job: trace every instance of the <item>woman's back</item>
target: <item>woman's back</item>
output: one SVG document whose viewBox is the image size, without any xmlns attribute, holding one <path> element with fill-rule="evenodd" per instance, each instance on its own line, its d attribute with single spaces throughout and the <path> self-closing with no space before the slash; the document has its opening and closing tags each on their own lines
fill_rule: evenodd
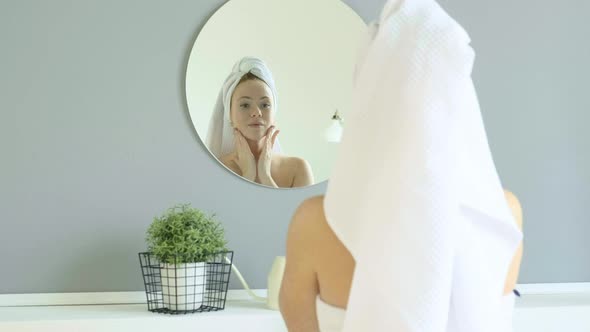
<svg viewBox="0 0 590 332">
<path fill-rule="evenodd" d="M 307 200 L 301 204 L 294 216 L 289 229 L 287 243 L 287 256 L 290 261 L 286 267 L 280 298 L 280 306 L 282 314 L 290 327 L 296 327 L 293 331 L 319 331 L 318 320 L 322 325 L 337 326 L 341 324 L 349 297 L 355 265 L 354 260 L 350 253 L 334 233 L 325 218 L 323 206 L 324 196 L 319 196 Z M 517 282 L 522 254 L 522 242 L 511 263 L 505 281 L 504 292 L 505 296 L 504 301 L 509 308 L 513 302 L 512 292 Z M 522 229 L 522 211 L 517 198 L 510 191 L 505 191 L 505 196 L 518 227 Z M 335 328 L 326 330 L 339 330 Z"/>
</svg>

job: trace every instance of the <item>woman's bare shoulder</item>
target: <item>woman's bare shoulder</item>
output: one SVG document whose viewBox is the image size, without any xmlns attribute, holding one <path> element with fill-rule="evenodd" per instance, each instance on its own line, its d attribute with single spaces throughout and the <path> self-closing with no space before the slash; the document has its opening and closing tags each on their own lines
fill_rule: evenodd
<svg viewBox="0 0 590 332">
<path fill-rule="evenodd" d="M 313 172 L 309 163 L 304 159 L 296 156 L 276 155 L 275 158 L 276 165 L 278 165 L 281 173 L 288 177 L 292 187 L 302 187 L 314 184 L 314 179 Z M 318 204 L 315 200 L 319 200 L 321 198 L 312 198 L 310 202 L 306 202 L 306 204 Z"/>
<path fill-rule="evenodd" d="M 241 172 L 238 166 L 234 160 L 235 157 L 234 153 L 229 153 L 219 158 L 219 161 L 225 166 L 231 170 L 235 173 L 241 176 Z"/>
<path fill-rule="evenodd" d="M 323 221 L 323 207 L 324 195 L 311 197 L 305 200 L 299 205 L 296 211 L 292 221 L 293 226 L 302 229 L 306 229 L 317 228 L 318 224 Z"/>
<path fill-rule="evenodd" d="M 504 189 L 504 193 L 506 201 L 507 201 L 510 208 L 517 224 L 522 230 L 523 219 L 523 216 L 522 207 L 520 202 L 517 196 L 512 192 L 506 189 Z"/>
<path fill-rule="evenodd" d="M 308 163 L 304 158 L 282 154 L 273 154 L 274 161 L 279 163 L 284 166 L 293 168 L 296 167 L 300 167 Z"/>
<path fill-rule="evenodd" d="M 288 233 L 288 239 L 297 239 L 301 241 L 291 242 L 297 246 L 301 246 L 310 247 L 317 239 L 321 239 L 322 235 L 319 231 L 322 229 L 322 223 L 325 223 L 323 211 L 323 196 L 316 196 L 304 200 L 297 208 L 291 220 Z"/>
<path fill-rule="evenodd" d="M 222 156 L 218 158 L 220 162 L 221 162 L 225 165 L 227 165 L 231 160 L 232 155 L 231 153 Z"/>
<path fill-rule="evenodd" d="M 328 223 L 325 215 L 324 206 L 324 195 L 309 198 L 302 202 L 297 209 L 291 221 L 290 229 L 289 233 L 296 233 L 293 236 L 306 238 L 306 241 L 301 241 L 298 245 L 306 246 L 310 248 L 316 248 L 328 246 L 335 246 L 340 247 L 341 243 Z"/>
<path fill-rule="evenodd" d="M 293 166 L 293 167 L 297 169 L 299 173 L 303 170 L 308 169 L 312 168 L 311 167 L 308 161 L 303 158 L 299 157 L 291 157 L 291 163 Z"/>
</svg>

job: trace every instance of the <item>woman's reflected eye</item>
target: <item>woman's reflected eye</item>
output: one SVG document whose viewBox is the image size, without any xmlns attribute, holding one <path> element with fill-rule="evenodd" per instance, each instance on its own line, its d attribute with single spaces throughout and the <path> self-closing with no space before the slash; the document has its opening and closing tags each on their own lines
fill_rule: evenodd
<svg viewBox="0 0 590 332">
<path fill-rule="evenodd" d="M 270 108 L 271 106 L 272 105 L 268 103 L 264 103 L 266 104 L 263 104 L 263 108 Z"/>
<path fill-rule="evenodd" d="M 244 103 L 239 106 L 242 108 L 248 108 L 249 106 L 249 104 L 245 103 Z"/>
</svg>

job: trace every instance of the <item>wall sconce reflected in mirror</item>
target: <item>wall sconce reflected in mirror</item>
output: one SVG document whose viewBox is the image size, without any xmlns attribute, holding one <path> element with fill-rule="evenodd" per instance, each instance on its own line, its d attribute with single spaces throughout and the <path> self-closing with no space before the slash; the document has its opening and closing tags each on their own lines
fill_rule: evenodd
<svg viewBox="0 0 590 332">
<path fill-rule="evenodd" d="M 343 129 L 342 125 L 343 121 L 343 120 L 339 114 L 337 109 L 332 117 L 331 125 L 326 129 L 325 134 L 325 139 L 329 142 L 336 143 L 340 143 Z"/>
</svg>

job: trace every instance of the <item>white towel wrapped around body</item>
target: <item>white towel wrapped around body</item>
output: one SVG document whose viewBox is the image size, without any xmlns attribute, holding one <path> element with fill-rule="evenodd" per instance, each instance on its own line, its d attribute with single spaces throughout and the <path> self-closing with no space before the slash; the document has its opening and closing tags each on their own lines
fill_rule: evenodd
<svg viewBox="0 0 590 332">
<path fill-rule="evenodd" d="M 509 332 L 510 324 L 501 320 L 504 283 L 511 260 L 522 237 L 509 210 L 491 154 L 471 77 L 474 55 L 468 34 L 434 0 L 390 0 L 385 6 L 379 22 L 372 27 L 360 52 L 356 69 L 352 111 L 349 113 L 336 165 L 330 179 L 324 205 L 328 223 L 353 256 L 356 264 L 344 325 L 344 332 L 375 331 L 418 332 Z"/>
</svg>

